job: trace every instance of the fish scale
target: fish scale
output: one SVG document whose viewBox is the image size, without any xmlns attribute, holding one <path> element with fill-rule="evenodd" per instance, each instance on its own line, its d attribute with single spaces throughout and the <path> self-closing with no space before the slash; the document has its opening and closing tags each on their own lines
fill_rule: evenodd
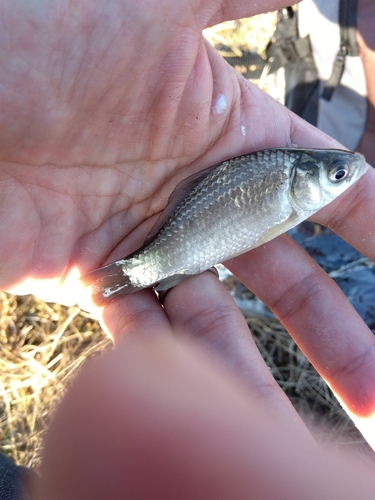
<svg viewBox="0 0 375 500">
<path fill-rule="evenodd" d="M 92 293 L 99 302 L 104 302 L 124 293 L 131 293 L 144 288 L 152 287 L 163 290 L 175 285 L 192 275 L 197 274 L 216 264 L 252 249 L 281 234 L 312 215 L 343 192 L 365 172 L 367 167 L 363 155 L 341 150 L 328 150 L 288 148 L 281 148 L 256 152 L 225 161 L 190 177 L 178 185 L 152 231 L 152 238 L 140 249 L 129 257 L 103 267 L 83 277 L 84 284 L 91 286 Z"/>
</svg>

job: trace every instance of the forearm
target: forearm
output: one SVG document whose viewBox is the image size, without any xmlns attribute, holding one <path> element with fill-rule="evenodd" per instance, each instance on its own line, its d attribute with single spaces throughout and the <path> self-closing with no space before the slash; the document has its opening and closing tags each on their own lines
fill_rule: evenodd
<svg viewBox="0 0 375 500">
<path fill-rule="evenodd" d="M 357 39 L 360 55 L 363 63 L 366 80 L 368 104 L 368 114 L 366 128 L 362 139 L 359 146 L 359 150 L 364 153 L 369 163 L 374 166 L 375 164 L 375 32 L 374 28 L 375 22 L 375 6 L 372 0 L 358 0 L 357 35 Z"/>
</svg>

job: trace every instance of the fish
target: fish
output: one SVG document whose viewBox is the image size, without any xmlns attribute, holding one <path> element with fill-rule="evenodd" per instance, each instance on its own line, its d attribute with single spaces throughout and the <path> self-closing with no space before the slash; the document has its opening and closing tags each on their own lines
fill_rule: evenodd
<svg viewBox="0 0 375 500">
<path fill-rule="evenodd" d="M 364 156 L 360 153 L 336 149 L 272 148 L 254 152 L 233 158 L 207 168 L 181 181 L 172 193 L 165 208 L 154 225 L 141 248 L 124 258 L 95 270 L 82 277 L 83 284 L 88 287 L 95 303 L 103 305 L 124 294 L 130 294 L 146 288 L 152 288 L 158 292 L 166 290 L 211 267 L 262 245 L 287 231 L 311 216 L 339 196 L 366 172 L 367 166 Z"/>
</svg>

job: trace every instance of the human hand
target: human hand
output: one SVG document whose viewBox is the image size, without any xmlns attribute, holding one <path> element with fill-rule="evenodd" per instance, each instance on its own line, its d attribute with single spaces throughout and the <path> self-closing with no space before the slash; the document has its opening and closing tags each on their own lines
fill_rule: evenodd
<svg viewBox="0 0 375 500">
<path fill-rule="evenodd" d="M 213 274 L 206 272 L 172 289 L 165 299 L 165 315 L 150 292 L 140 292 L 143 300 L 138 300 L 138 294 L 117 300 L 107 307 L 106 323 L 118 340 L 117 350 L 104 354 L 83 368 L 57 412 L 46 439 L 41 470 L 41 481 L 36 487 L 38 500 L 135 499 L 261 499 L 299 500 L 304 499 L 373 499 L 375 490 L 374 464 L 331 449 L 318 446 L 265 365 L 249 332 L 247 325 L 230 296 Z"/>
<path fill-rule="evenodd" d="M 33 3 L 18 0 L 0 6 L 4 26 L 1 57 L 2 79 L 0 135 L 1 167 L 0 206 L 3 237 L 0 246 L 0 287 L 18 293 L 32 293 L 48 300 L 71 304 L 80 299 L 78 276 L 118 257 L 123 257 L 142 243 L 157 213 L 164 207 L 168 196 L 178 181 L 195 171 L 229 157 L 265 147 L 291 145 L 333 147 L 336 143 L 314 130 L 234 72 L 202 37 L 201 30 L 208 25 L 232 17 L 240 17 L 280 6 L 283 2 L 269 0 L 261 5 L 215 1 L 196 3 L 162 1 L 154 8 L 154 0 L 144 0 L 136 6 L 120 0 L 78 3 L 56 2 Z"/>
<path fill-rule="evenodd" d="M 143 0 L 136 5 L 119 0 L 79 3 L 33 3 L 17 0 L 2 6 L 3 33 L 1 59 L 1 184 L 0 211 L 3 237 L 0 244 L 1 287 L 21 293 L 32 293 L 51 301 L 74 303 L 80 298 L 78 275 L 129 253 L 141 244 L 156 215 L 165 205 L 168 195 L 179 180 L 208 165 L 248 151 L 294 143 L 304 147 L 336 147 L 337 143 L 304 122 L 234 72 L 203 39 L 200 31 L 208 25 L 232 17 L 240 17 L 282 6 L 281 1 L 239 3 L 213 1 L 197 3 Z M 375 413 L 374 338 L 330 281 L 286 236 L 229 263 L 231 269 L 269 304 L 355 417 L 367 417 Z M 375 203 L 372 195 L 375 182 L 374 172 L 370 170 L 352 189 L 316 215 L 315 220 L 328 225 L 370 258 L 375 259 Z M 100 311 L 104 326 L 115 335 L 131 322 L 133 305 L 152 313 L 149 322 L 157 324 L 157 315 L 165 313 L 155 303 L 147 309 L 149 292 L 142 292 Z M 116 314 L 110 321 L 123 328 L 107 326 L 109 310 Z M 122 313 L 129 308 L 129 317 Z"/>
<path fill-rule="evenodd" d="M 238 17 L 257 12 L 257 6 L 218 1 L 194 2 L 141 0 L 137 5 L 123 0 L 89 1 L 83 3 L 17 0 L 0 5 L 3 27 L 0 62 L 1 68 L 0 120 L 1 182 L 0 211 L 3 237 L 0 246 L 0 287 L 18 293 L 32 293 L 48 300 L 72 304 L 80 298 L 79 275 L 95 268 L 115 255 L 122 256 L 142 243 L 154 215 L 162 209 L 171 190 L 180 179 L 199 169 L 229 156 L 275 144 L 284 145 L 290 140 L 290 116 L 263 94 L 251 86 L 231 69 L 203 39 L 202 28 L 232 16 Z M 268 107 L 272 116 L 281 113 L 275 122 L 257 126 Z M 280 2 L 269 0 L 266 7 L 272 8 Z M 247 136 L 240 132 L 246 126 Z"/>
<path fill-rule="evenodd" d="M 357 11 L 357 40 L 359 51 L 362 61 L 366 83 L 368 107 L 367 120 L 366 127 L 362 138 L 358 146 L 358 150 L 363 153 L 371 164 L 375 165 L 375 34 L 373 28 L 375 20 L 375 8 L 374 3 L 370 0 L 358 0 Z"/>
</svg>

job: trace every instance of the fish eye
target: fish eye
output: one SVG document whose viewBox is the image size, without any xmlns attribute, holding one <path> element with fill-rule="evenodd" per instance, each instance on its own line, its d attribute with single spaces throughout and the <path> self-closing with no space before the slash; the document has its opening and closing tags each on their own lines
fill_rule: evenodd
<svg viewBox="0 0 375 500">
<path fill-rule="evenodd" d="M 339 164 L 338 164 L 333 168 L 330 170 L 329 175 L 329 179 L 333 182 L 338 182 L 346 178 L 349 172 L 349 168 L 347 164 L 339 162 L 341 163 Z"/>
</svg>

